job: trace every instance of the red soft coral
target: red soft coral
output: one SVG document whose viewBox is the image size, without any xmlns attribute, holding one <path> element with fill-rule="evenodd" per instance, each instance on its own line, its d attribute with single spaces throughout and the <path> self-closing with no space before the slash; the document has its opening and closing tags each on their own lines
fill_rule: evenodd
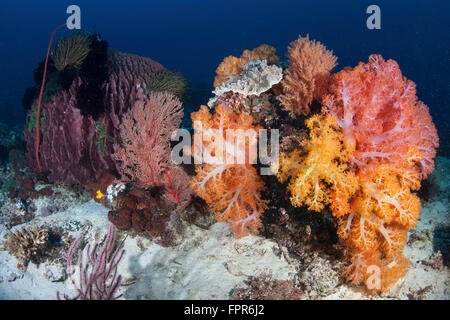
<svg viewBox="0 0 450 320">
<path fill-rule="evenodd" d="M 409 154 L 408 149 L 413 145 L 420 153 L 420 159 L 410 164 L 412 169 L 416 170 L 422 179 L 431 173 L 434 167 L 433 159 L 438 145 L 438 138 L 436 130 L 429 114 L 427 106 L 417 99 L 415 84 L 403 76 L 397 63 L 393 60 L 386 61 L 379 55 L 371 55 L 367 64 L 361 63 L 353 69 L 346 69 L 332 76 L 331 93 L 324 98 L 324 111 L 335 116 L 339 126 L 343 131 L 345 145 L 353 152 L 352 163 L 363 170 L 369 164 L 390 164 L 398 166 L 405 161 Z"/>
</svg>

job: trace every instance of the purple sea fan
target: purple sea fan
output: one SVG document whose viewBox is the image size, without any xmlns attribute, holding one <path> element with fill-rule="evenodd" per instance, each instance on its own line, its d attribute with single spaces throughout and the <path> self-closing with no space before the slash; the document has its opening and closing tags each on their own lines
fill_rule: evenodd
<svg viewBox="0 0 450 320">
<path fill-rule="evenodd" d="M 123 241 L 117 245 L 115 242 L 115 227 L 111 225 L 103 245 L 100 249 L 97 242 L 93 247 L 89 244 L 82 250 L 78 250 L 78 261 L 76 265 L 72 264 L 73 258 L 75 251 L 83 237 L 82 235 L 76 239 L 69 249 L 67 253 L 62 255 L 67 263 L 67 273 L 70 284 L 77 291 L 77 295 L 71 298 L 64 294 L 64 299 L 81 300 L 113 300 L 121 298 L 122 294 L 116 295 L 116 292 L 119 286 L 128 286 L 134 284 L 134 282 L 122 284 L 122 276 L 118 274 L 117 268 L 125 252 L 122 248 Z M 57 291 L 57 298 L 60 299 L 60 295 Z"/>
<path fill-rule="evenodd" d="M 77 107 L 76 92 L 82 84 L 81 79 L 77 78 L 68 90 L 59 92 L 52 97 L 50 102 L 45 104 L 43 110 L 45 117 L 40 124 L 43 131 L 39 155 L 42 168 L 44 172 L 48 172 L 48 180 L 52 183 L 63 183 L 69 185 L 76 183 L 83 184 L 93 179 L 98 179 L 105 170 L 115 167 L 115 163 L 108 155 L 104 155 L 95 144 L 97 136 L 94 121 L 91 116 L 83 116 Z M 33 170 L 37 170 L 37 164 L 35 155 L 36 137 L 36 127 L 31 130 L 25 129 L 25 139 L 27 143 L 26 165 Z M 31 110 L 28 115 L 28 121 L 31 121 Z"/>
</svg>

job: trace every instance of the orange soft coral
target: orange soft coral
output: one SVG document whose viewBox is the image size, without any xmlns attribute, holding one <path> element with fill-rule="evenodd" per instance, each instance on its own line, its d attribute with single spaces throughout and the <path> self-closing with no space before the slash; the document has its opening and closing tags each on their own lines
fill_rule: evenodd
<svg viewBox="0 0 450 320">
<path fill-rule="evenodd" d="M 310 110 L 310 106 L 313 100 L 320 101 L 325 92 L 326 94 L 330 72 L 336 65 L 337 58 L 319 42 L 309 40 L 308 34 L 305 38 L 299 37 L 299 39 L 291 43 L 288 49 L 289 66 L 285 73 L 282 81 L 283 93 L 279 99 L 285 110 L 289 111 L 291 116 L 304 115 L 308 114 Z"/>
<path fill-rule="evenodd" d="M 394 258 L 381 258 L 381 254 L 380 251 L 375 249 L 371 251 L 364 251 L 352 250 L 348 252 L 350 256 L 350 263 L 344 271 L 343 274 L 348 280 L 355 284 L 364 283 L 369 291 L 376 293 L 381 291 L 386 292 L 393 284 L 406 275 L 409 262 L 401 253 Z"/>
<path fill-rule="evenodd" d="M 349 209 L 348 203 L 349 199 L 356 190 L 357 186 L 357 180 L 355 175 L 347 170 L 345 162 L 348 158 L 348 155 L 342 144 L 342 133 L 336 130 L 336 122 L 332 117 L 326 116 L 314 115 L 305 122 L 310 130 L 310 138 L 305 149 L 306 153 L 303 157 L 298 149 L 289 154 L 282 153 L 280 157 L 280 169 L 277 175 L 278 179 L 283 182 L 290 176 L 292 176 L 288 189 L 291 194 L 291 201 L 294 206 L 300 206 L 305 202 L 310 210 L 321 211 L 325 205 L 330 204 L 332 200 L 343 205 L 339 206 L 340 215 L 347 213 L 345 208 Z"/>
<path fill-rule="evenodd" d="M 266 44 L 263 44 L 252 50 L 245 49 L 239 58 L 232 56 L 226 57 L 219 66 L 216 71 L 216 76 L 214 82 L 215 89 L 235 76 L 239 75 L 250 63 L 259 60 L 266 60 L 268 65 L 275 64 L 279 63 L 279 59 L 276 53 L 276 49 L 273 47 Z"/>
<path fill-rule="evenodd" d="M 249 62 L 260 60 L 266 60 L 268 65 L 278 64 L 279 62 L 279 58 L 276 54 L 276 48 L 266 44 L 263 44 L 252 50 L 247 50 L 249 49 L 244 50 L 241 56 L 241 60 L 243 65 L 247 65 L 251 63 Z"/>
<path fill-rule="evenodd" d="M 243 70 L 242 64 L 240 58 L 239 58 L 232 56 L 227 56 L 222 62 L 219 66 L 216 71 L 216 76 L 214 82 L 214 87 L 217 87 L 226 82 L 233 77 L 240 74 Z"/>
<path fill-rule="evenodd" d="M 351 202 L 351 208 L 348 214 L 341 216 L 339 220 L 338 234 L 341 238 L 346 240 L 351 252 L 351 264 L 345 273 L 348 279 L 355 283 L 366 281 L 370 273 L 362 269 L 361 265 L 369 266 L 366 262 L 362 263 L 362 258 L 374 260 L 371 264 L 377 267 L 379 271 L 379 288 L 372 288 L 366 283 L 369 289 L 385 291 L 401 277 L 406 273 L 408 263 L 402 252 L 407 240 L 407 229 L 415 226 L 420 212 L 421 207 L 419 198 L 410 191 L 411 186 L 418 186 L 419 177 L 417 173 L 409 176 L 414 182 L 401 178 L 406 174 L 411 174 L 401 169 L 383 165 L 375 167 L 365 174 L 358 173 L 359 187 Z"/>
<path fill-rule="evenodd" d="M 196 166 L 196 175 L 191 182 L 192 187 L 200 197 L 206 201 L 214 213 L 217 220 L 222 222 L 229 221 L 231 230 L 235 231 L 237 238 L 251 234 L 257 234 L 261 223 L 261 214 L 267 207 L 267 202 L 261 199 L 261 192 L 264 188 L 264 183 L 251 163 L 256 155 L 252 155 L 251 149 L 256 147 L 257 139 L 256 133 L 258 128 L 252 125 L 253 120 L 251 116 L 244 114 L 238 115 L 230 111 L 225 107 L 220 105 L 216 107 L 214 115 L 210 114 L 207 106 L 201 106 L 200 110 L 191 115 L 194 126 L 194 139 L 193 156 L 197 163 L 203 159 L 203 163 Z M 250 131 L 250 137 L 248 143 L 238 144 L 236 149 L 226 147 L 234 142 L 234 137 L 238 140 Z M 225 145 L 221 160 L 216 148 L 213 152 L 213 147 L 219 140 Z M 238 158 L 249 153 L 249 161 L 241 165 Z M 220 136 L 211 137 L 212 129 L 220 130 Z M 235 135 L 230 135 L 230 129 L 238 130 Z M 205 163 L 206 158 L 210 159 L 209 163 Z"/>
</svg>

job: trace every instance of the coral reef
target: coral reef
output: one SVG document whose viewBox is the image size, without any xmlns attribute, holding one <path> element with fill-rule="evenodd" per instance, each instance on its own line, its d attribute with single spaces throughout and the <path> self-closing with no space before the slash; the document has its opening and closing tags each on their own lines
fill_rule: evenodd
<svg viewBox="0 0 450 320">
<path fill-rule="evenodd" d="M 307 115 L 310 111 L 310 106 L 313 100 L 321 101 L 322 96 L 327 93 L 328 81 L 331 71 L 336 65 L 337 58 L 319 42 L 314 40 L 310 40 L 308 35 L 304 38 L 300 37 L 295 41 L 291 43 L 288 49 L 289 66 L 285 72 L 282 82 L 283 94 L 278 97 L 285 110 L 289 111 L 292 117 L 300 115 Z"/>
<path fill-rule="evenodd" d="M 403 78 L 396 62 L 391 60 L 385 62 L 380 56 L 371 55 L 368 64 L 361 64 L 351 70 L 344 70 L 332 76 L 330 94 L 325 97 L 324 116 L 314 115 L 305 122 L 310 130 L 310 138 L 304 150 L 296 149 L 289 154 L 283 153 L 280 158 L 280 170 L 277 175 L 281 182 L 292 176 L 288 189 L 291 194 L 291 201 L 294 206 L 307 205 L 310 210 L 321 211 L 329 204 L 334 217 L 338 217 L 338 236 L 346 242 L 351 263 L 343 274 L 354 283 L 365 282 L 368 289 L 375 291 L 386 291 L 400 278 L 406 274 L 408 263 L 402 252 L 406 242 L 408 229 L 416 225 L 421 206 L 419 198 L 412 191 L 420 189 L 420 180 L 433 171 L 433 160 L 438 142 L 437 134 L 426 106 L 416 98 L 414 83 Z"/>
<path fill-rule="evenodd" d="M 216 70 L 214 97 L 192 114 L 193 144 L 181 151 L 195 163 L 178 165 L 172 160 L 172 136 L 182 123 L 184 112 L 182 104 L 187 99 L 188 81 L 178 72 L 169 70 L 153 60 L 108 49 L 108 44 L 97 35 L 76 33 L 60 41 L 53 52 L 51 65 L 41 62 L 35 72 L 36 86 L 27 91 L 23 101 L 28 111 L 25 135 L 27 148 L 26 159 L 21 159 L 18 149 L 11 153 L 12 164 L 0 169 L 0 235 L 19 224 L 42 226 L 42 222 L 61 223 L 60 231 L 84 233 L 89 229 L 97 244 L 77 250 L 84 240 L 79 235 L 64 256 L 70 283 L 77 291 L 74 299 L 115 299 L 121 296 L 118 289 L 122 282 L 118 265 L 125 253 L 115 241 L 115 228 L 131 236 L 139 255 L 129 254 L 128 270 L 147 284 L 161 280 L 148 270 L 166 271 L 175 265 L 167 257 L 182 258 L 191 265 L 175 267 L 187 275 L 191 267 L 216 261 L 213 283 L 221 271 L 233 280 L 207 295 L 241 299 L 298 299 L 326 297 L 342 290 L 355 290 L 353 285 L 364 283 L 369 292 L 386 294 L 401 277 L 407 278 L 409 264 L 420 264 L 408 250 L 426 240 L 428 253 L 421 258 L 422 266 L 442 272 L 448 264 L 448 226 L 440 222 L 427 230 L 411 231 L 427 222 L 419 220 L 419 212 L 444 212 L 448 201 L 440 199 L 448 193 L 445 183 L 432 173 L 439 139 L 427 106 L 418 99 L 414 83 L 403 76 L 397 63 L 372 54 L 367 62 L 331 75 L 338 59 L 319 42 L 300 37 L 288 47 L 289 66 L 283 71 L 274 47 L 266 45 L 243 51 L 240 57 L 227 56 Z M 52 241 L 51 229 L 33 227 L 11 233 L 2 247 L 18 258 L 21 266 L 42 261 Z M 276 176 L 260 176 L 257 171 L 266 165 L 259 139 L 262 128 L 270 130 L 269 154 L 281 155 L 270 167 Z M 59 267 L 44 266 L 45 278 L 55 282 L 64 280 L 65 274 L 60 256 Z M 283 277 L 263 273 L 281 261 L 289 267 Z M 109 233 L 100 249 L 98 231 L 109 227 Z M 167 291 L 167 296 L 196 297 L 194 292 L 175 293 Z M 256 261 L 270 261 L 263 268 L 246 266 Z M 426 295 L 426 287 L 411 294 L 419 298 Z M 148 266 L 138 263 L 143 256 L 152 261 Z M 21 275 L 11 272 L 2 279 L 15 279 Z M 80 282 L 76 281 L 75 266 L 81 269 Z M 126 297 L 136 296 L 138 289 L 125 293 Z M 83 216 L 83 207 L 96 211 Z M 215 257 L 224 248 L 229 256 Z M 155 262 L 159 252 L 164 252 L 162 261 Z M 159 296 L 147 288 L 144 295 Z M 168 275 L 173 287 L 177 276 Z M 68 185 L 72 196 L 63 195 Z M 202 279 L 189 288 L 194 291 Z M 43 86 L 38 99 L 37 86 Z M 444 168 L 441 158 L 435 163 Z M 261 237 L 244 237 L 261 233 Z"/>
<path fill-rule="evenodd" d="M 191 180 L 191 185 L 198 195 L 209 204 L 218 221 L 229 221 L 231 230 L 235 231 L 237 237 L 258 233 L 258 229 L 261 225 L 261 215 L 267 207 L 267 201 L 261 199 L 261 192 L 264 188 L 264 183 L 251 163 L 255 160 L 252 156 L 250 150 L 256 147 L 257 138 L 256 134 L 250 137 L 248 146 L 239 144 L 237 150 L 230 148 L 224 151 L 224 155 L 214 154 L 209 155 L 213 157 L 223 157 L 222 162 L 218 158 L 208 161 L 205 156 L 211 149 L 215 142 L 207 141 L 208 132 L 212 129 L 218 129 L 223 137 L 215 137 L 219 140 L 223 138 L 226 143 L 234 145 L 233 137 L 229 136 L 231 130 L 242 130 L 236 132 L 236 138 L 239 139 L 239 134 L 244 135 L 246 130 L 255 133 L 258 128 L 252 125 L 253 120 L 251 116 L 244 114 L 238 115 L 228 110 L 224 105 L 216 107 L 214 115 L 210 114 L 206 106 L 201 106 L 199 111 L 190 115 L 194 124 L 194 140 L 203 140 L 199 151 L 194 142 L 193 153 L 194 160 L 203 158 L 203 163 L 196 166 L 196 176 Z M 249 154 L 249 162 L 239 162 L 238 157 Z"/>
</svg>

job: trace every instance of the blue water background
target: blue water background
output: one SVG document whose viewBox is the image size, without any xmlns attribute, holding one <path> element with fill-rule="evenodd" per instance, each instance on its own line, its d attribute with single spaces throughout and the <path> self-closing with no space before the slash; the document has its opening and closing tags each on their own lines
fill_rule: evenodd
<svg viewBox="0 0 450 320">
<path fill-rule="evenodd" d="M 82 30 L 100 32 L 112 48 L 152 58 L 168 68 L 180 70 L 191 82 L 194 96 L 186 111 L 195 110 L 200 103 L 206 104 L 205 94 L 211 89 L 216 67 L 226 55 L 240 55 L 245 48 L 251 49 L 263 43 L 275 46 L 280 57 L 285 58 L 287 45 L 301 34 L 321 42 L 334 51 L 339 64 L 336 70 L 365 61 L 371 53 L 382 54 L 384 58 L 395 59 L 406 77 L 416 82 L 418 97 L 429 106 L 443 144 L 450 140 L 449 130 L 450 88 L 450 0 L 414 1 L 338 1 L 334 0 L 296 1 L 279 0 L 275 1 L 197 0 L 106 1 L 66 0 L 50 1 L 1 0 L 0 8 L 0 121 L 19 122 L 24 121 L 23 108 L 20 102 L 25 89 L 33 84 L 33 72 L 38 62 L 44 58 L 51 32 L 57 26 L 65 22 L 67 5 L 78 4 L 82 11 Z M 366 25 L 366 9 L 371 3 L 381 7 L 381 30 L 367 30 Z M 57 39 L 70 31 L 64 30 L 57 33 Z"/>
</svg>

